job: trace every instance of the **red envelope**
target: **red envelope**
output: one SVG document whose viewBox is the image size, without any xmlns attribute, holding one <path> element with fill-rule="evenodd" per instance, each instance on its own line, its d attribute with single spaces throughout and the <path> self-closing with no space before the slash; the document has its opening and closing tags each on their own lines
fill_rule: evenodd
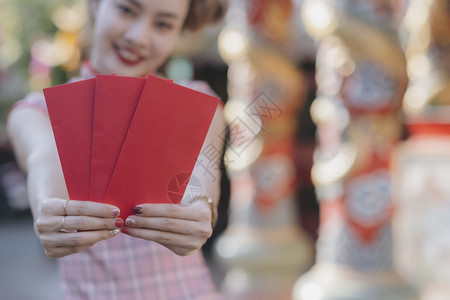
<svg viewBox="0 0 450 300">
<path fill-rule="evenodd" d="M 105 75 L 97 75 L 95 91 L 94 123 L 93 127 L 92 148 L 90 198 L 93 201 L 101 202 L 104 196 L 120 152 L 143 88 L 147 78 L 128 77 Z"/>
<path fill-rule="evenodd" d="M 65 84 L 44 89 L 44 93 L 51 123 L 66 184 L 70 199 L 81 200 L 89 200 L 91 153 L 91 144 L 92 138 L 94 98 L 95 88 L 95 79 L 81 81 Z"/>
<path fill-rule="evenodd" d="M 171 180 L 181 174 L 191 174 L 219 102 L 218 98 L 194 91 L 153 76 L 148 76 L 140 99 L 105 196 L 104 202 L 118 206 L 121 210 L 121 215 L 125 218 L 132 213 L 132 208 L 141 203 L 173 203 L 168 196 L 168 185 Z M 180 186 L 180 193 L 183 194 L 186 186 Z"/>
</svg>

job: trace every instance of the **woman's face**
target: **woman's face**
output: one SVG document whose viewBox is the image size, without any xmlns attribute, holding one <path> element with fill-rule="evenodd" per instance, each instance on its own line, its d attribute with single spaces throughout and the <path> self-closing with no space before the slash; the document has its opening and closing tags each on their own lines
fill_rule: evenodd
<svg viewBox="0 0 450 300">
<path fill-rule="evenodd" d="M 108 74 L 114 74 L 125 76 L 142 76 L 155 71 L 165 62 L 172 52 L 181 32 L 189 7 L 190 0 L 90 0 L 94 21 L 93 45 L 91 51 L 90 58 L 92 66 L 101 73 Z"/>
</svg>

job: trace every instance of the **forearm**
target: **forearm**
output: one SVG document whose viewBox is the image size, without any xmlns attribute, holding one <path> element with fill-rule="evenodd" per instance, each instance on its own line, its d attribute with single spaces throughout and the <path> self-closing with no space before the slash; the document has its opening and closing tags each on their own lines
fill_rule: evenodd
<svg viewBox="0 0 450 300">
<path fill-rule="evenodd" d="M 38 212 L 43 201 L 50 198 L 60 198 L 64 199 L 68 198 L 67 189 L 66 189 L 61 167 L 57 157 L 57 153 L 51 149 L 40 149 L 31 153 L 27 161 L 28 174 L 27 178 L 28 196 L 32 212 L 34 217 L 39 216 Z"/>
<path fill-rule="evenodd" d="M 27 183 L 30 206 L 35 217 L 42 201 L 52 197 L 66 198 L 67 194 L 54 140 L 50 124 L 48 117 L 38 111 L 28 108 L 20 108 L 12 111 L 8 118 L 7 126 L 9 138 L 11 142 L 18 164 L 27 174 Z"/>
</svg>

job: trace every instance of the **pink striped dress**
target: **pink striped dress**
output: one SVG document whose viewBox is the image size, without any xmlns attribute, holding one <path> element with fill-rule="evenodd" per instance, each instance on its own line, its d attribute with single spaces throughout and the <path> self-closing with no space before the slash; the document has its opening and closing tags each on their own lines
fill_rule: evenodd
<svg viewBox="0 0 450 300">
<path fill-rule="evenodd" d="M 179 256 L 157 243 L 136 238 L 124 234 L 120 234 L 108 240 L 99 242 L 85 251 L 58 259 L 59 268 L 62 279 L 62 287 L 64 299 L 125 300 L 155 299 L 160 300 L 213 300 L 222 298 L 217 292 L 211 279 L 210 274 L 201 252 L 197 251 L 186 257 Z M 17 109 L 21 107 L 32 107 L 47 114 L 45 102 L 42 94 L 32 93 L 16 104 L 13 109 Z M 80 79 L 86 79 L 96 76 L 86 63 L 82 68 Z M 188 86 L 204 92 L 209 92 L 205 83 L 193 83 Z"/>
</svg>

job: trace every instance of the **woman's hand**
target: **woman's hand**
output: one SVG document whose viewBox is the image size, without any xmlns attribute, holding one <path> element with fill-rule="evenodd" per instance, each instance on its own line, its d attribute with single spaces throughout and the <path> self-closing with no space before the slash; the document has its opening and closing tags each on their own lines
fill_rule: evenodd
<svg viewBox="0 0 450 300">
<path fill-rule="evenodd" d="M 134 210 L 135 215 L 129 216 L 125 221 L 125 227 L 121 231 L 129 235 L 140 238 L 156 242 L 168 248 L 178 255 L 185 256 L 200 248 L 212 234 L 212 227 L 211 223 L 212 213 L 209 204 L 204 201 L 198 201 L 191 205 L 177 204 L 142 204 L 135 207 Z"/>
<path fill-rule="evenodd" d="M 45 250 L 47 256 L 53 258 L 60 258 L 71 254 L 80 252 L 90 247 L 99 241 L 108 239 L 118 234 L 120 228 L 124 226 L 124 221 L 118 217 L 120 213 L 119 209 L 112 205 L 87 201 L 77 201 L 55 198 L 50 198 L 43 201 L 41 204 L 38 215 L 35 219 L 35 230 L 38 237 Z"/>
</svg>

